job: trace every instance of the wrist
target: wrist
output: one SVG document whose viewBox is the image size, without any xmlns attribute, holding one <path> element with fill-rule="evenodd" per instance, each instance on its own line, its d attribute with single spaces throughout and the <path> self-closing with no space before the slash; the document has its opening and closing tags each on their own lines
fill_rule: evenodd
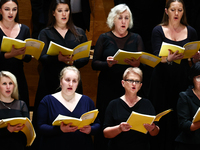
<svg viewBox="0 0 200 150">
<path fill-rule="evenodd" d="M 121 134 L 122 131 L 122 128 L 120 124 L 118 128 Z"/>
<path fill-rule="evenodd" d="M 172 61 L 171 63 L 168 59 L 168 57 L 166 57 L 166 61 L 168 65 L 172 65 Z"/>
</svg>

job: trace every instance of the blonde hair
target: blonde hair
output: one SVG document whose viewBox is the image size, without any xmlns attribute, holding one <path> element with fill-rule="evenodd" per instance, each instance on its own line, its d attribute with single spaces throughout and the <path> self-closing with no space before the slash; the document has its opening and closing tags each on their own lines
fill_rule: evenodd
<svg viewBox="0 0 200 150">
<path fill-rule="evenodd" d="M 132 14 L 129 8 L 126 4 L 119 4 L 112 8 L 107 18 L 107 24 L 110 29 L 112 29 L 114 26 L 114 20 L 116 17 L 122 13 L 127 10 L 129 12 L 130 16 L 129 28 L 130 30 L 133 26 L 133 23 Z"/>
<path fill-rule="evenodd" d="M 126 69 L 123 75 L 123 80 L 127 79 L 127 76 L 131 73 L 136 74 L 140 76 L 140 78 L 142 83 L 143 74 L 140 68 L 136 67 L 130 67 Z"/>
<path fill-rule="evenodd" d="M 2 77 L 6 77 L 11 79 L 14 84 L 14 88 L 12 93 L 11 96 L 13 98 L 17 100 L 19 99 L 18 88 L 18 86 L 16 78 L 11 72 L 7 71 L 1 71 L 0 74 L 0 81 Z"/>
<path fill-rule="evenodd" d="M 72 66 L 67 66 L 69 67 L 65 67 L 61 70 L 60 75 L 60 81 L 61 81 L 65 73 L 65 72 L 70 71 L 74 71 L 78 76 L 78 81 L 80 81 L 80 72 L 76 67 Z"/>
</svg>

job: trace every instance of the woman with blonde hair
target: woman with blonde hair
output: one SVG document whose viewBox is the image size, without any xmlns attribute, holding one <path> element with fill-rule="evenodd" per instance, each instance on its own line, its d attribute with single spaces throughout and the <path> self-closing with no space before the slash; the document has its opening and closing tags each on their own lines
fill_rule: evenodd
<svg viewBox="0 0 200 150">
<path fill-rule="evenodd" d="M 29 112 L 27 106 L 25 102 L 21 100 L 18 100 L 18 86 L 16 78 L 13 74 L 7 71 L 1 71 L 0 74 L 0 120 L 2 119 L 6 119 L 16 117 L 28 117 L 29 119 Z M 26 125 L 19 124 L 12 126 L 9 123 L 8 126 L 0 129 L 0 141 L 1 149 L 14 150 L 12 149 L 20 150 L 24 150 L 26 146 L 27 138 L 26 140 L 26 135 L 22 132 L 21 131 L 24 127 Z"/>
<path fill-rule="evenodd" d="M 73 149 L 78 150 L 78 149 L 87 150 L 94 150 L 92 138 L 91 134 L 92 135 L 96 134 L 99 130 L 100 126 L 98 119 L 97 119 L 91 124 L 80 128 L 79 130 L 77 126 L 72 126 L 72 123 L 66 124 L 65 125 L 63 121 L 60 126 L 53 126 L 52 123 L 56 118 L 59 114 L 65 116 L 74 117 L 78 119 L 85 113 L 92 110 L 96 109 L 94 103 L 88 96 L 77 93 L 76 90 L 80 81 L 80 73 L 78 69 L 73 66 L 69 66 L 62 69 L 60 73 L 60 83 L 61 91 L 54 93 L 55 94 L 46 95 L 41 101 L 38 108 L 38 119 L 37 123 L 39 132 L 41 134 L 40 145 L 40 150 L 59 149 L 69 149 L 69 150 Z"/>
<path fill-rule="evenodd" d="M 137 95 L 138 91 L 141 89 L 142 85 L 142 71 L 137 67 L 130 67 L 125 70 L 125 71 L 123 75 L 123 80 L 121 81 L 122 85 L 125 90 L 125 94 L 118 98 L 111 101 L 106 109 L 104 125 L 103 128 L 104 128 L 103 132 L 105 137 L 110 139 L 108 146 L 108 150 L 134 149 L 139 150 L 150 150 L 150 146 L 149 135 L 152 136 L 156 136 L 159 132 L 159 128 L 155 123 L 149 124 L 144 124 L 144 126 L 148 132 L 148 134 L 146 134 L 133 130 L 131 130 L 131 126 L 130 124 L 126 122 L 132 112 L 133 111 L 147 115 L 155 115 L 155 111 L 153 106 L 149 100 L 144 98 Z"/>
</svg>

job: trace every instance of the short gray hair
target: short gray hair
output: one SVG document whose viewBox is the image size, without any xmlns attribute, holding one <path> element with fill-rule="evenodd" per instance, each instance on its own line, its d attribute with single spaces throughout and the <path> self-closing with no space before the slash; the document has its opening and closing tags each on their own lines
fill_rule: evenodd
<svg viewBox="0 0 200 150">
<path fill-rule="evenodd" d="M 129 28 L 130 30 L 133 26 L 133 23 L 132 14 L 129 8 L 126 4 L 119 4 L 112 8 L 107 18 L 107 24 L 110 29 L 112 29 L 114 25 L 114 20 L 117 16 L 118 15 L 119 15 L 125 11 L 127 10 L 129 12 L 130 16 Z"/>
<path fill-rule="evenodd" d="M 128 75 L 131 73 L 136 74 L 140 76 L 141 81 L 142 83 L 143 75 L 142 70 L 140 68 L 136 67 L 130 67 L 126 69 L 123 75 L 123 80 L 126 80 Z"/>
</svg>

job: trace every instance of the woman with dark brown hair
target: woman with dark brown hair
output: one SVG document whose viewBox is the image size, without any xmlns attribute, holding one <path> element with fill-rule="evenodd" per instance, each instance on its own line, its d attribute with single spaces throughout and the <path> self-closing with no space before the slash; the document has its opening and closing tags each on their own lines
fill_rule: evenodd
<svg viewBox="0 0 200 150">
<path fill-rule="evenodd" d="M 30 38 L 30 32 L 29 28 L 25 25 L 19 23 L 19 17 L 18 13 L 19 11 L 18 4 L 17 0 L 1 0 L 0 3 L 0 41 L 2 41 L 3 36 L 5 36 L 21 40 L 26 40 L 24 39 Z M 26 103 L 28 107 L 29 105 L 29 98 L 28 87 L 25 76 L 23 68 L 23 63 L 31 61 L 32 58 L 31 55 L 24 55 L 23 59 L 21 60 L 14 57 L 18 55 L 23 55 L 25 52 L 25 47 L 18 49 L 17 49 L 13 46 L 11 51 L 9 52 L 2 52 L 0 49 L 0 71 L 4 70 L 8 71 L 12 73 L 16 76 L 18 84 L 19 91 L 19 95 L 20 99 L 23 99 Z"/>
</svg>

